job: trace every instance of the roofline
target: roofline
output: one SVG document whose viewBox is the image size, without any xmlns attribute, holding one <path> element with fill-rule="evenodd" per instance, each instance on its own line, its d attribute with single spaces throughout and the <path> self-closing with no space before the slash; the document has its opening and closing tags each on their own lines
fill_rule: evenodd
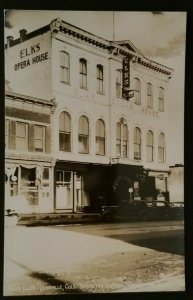
<svg viewBox="0 0 193 300">
<path fill-rule="evenodd" d="M 140 52 L 140 54 L 132 51 L 121 46 L 115 42 L 109 41 L 96 35 L 62 20 L 59 18 L 52 20 L 49 24 L 29 33 L 26 33 L 21 42 L 21 38 L 11 41 L 10 48 L 20 43 L 38 35 L 46 32 L 51 31 L 52 35 L 59 33 L 63 33 L 73 37 L 74 38 L 79 39 L 102 49 L 113 55 L 118 55 L 113 53 L 113 49 L 117 49 L 119 54 L 123 56 L 129 55 L 138 63 L 147 67 L 151 68 L 156 71 L 163 73 L 171 78 L 173 71 L 173 69 L 165 66 L 161 64 L 147 58 Z M 7 49 L 7 43 L 6 46 Z"/>
</svg>

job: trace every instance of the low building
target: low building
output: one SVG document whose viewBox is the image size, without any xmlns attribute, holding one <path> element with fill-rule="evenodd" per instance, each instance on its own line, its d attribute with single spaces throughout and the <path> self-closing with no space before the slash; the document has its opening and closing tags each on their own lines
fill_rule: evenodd
<svg viewBox="0 0 193 300">
<path fill-rule="evenodd" d="M 170 192 L 170 201 L 173 202 L 184 202 L 184 166 L 181 164 L 177 164 L 175 165 L 170 167 L 170 173 L 168 179 L 168 188 Z"/>
<path fill-rule="evenodd" d="M 5 206 L 8 206 L 10 201 L 12 201 L 12 205 L 19 211 L 26 213 L 30 213 L 53 212 L 53 192 L 54 160 L 51 154 L 51 126 L 55 104 L 44 100 L 22 95 L 7 91 L 5 97 L 5 145 L 6 149 L 5 156 Z"/>
</svg>

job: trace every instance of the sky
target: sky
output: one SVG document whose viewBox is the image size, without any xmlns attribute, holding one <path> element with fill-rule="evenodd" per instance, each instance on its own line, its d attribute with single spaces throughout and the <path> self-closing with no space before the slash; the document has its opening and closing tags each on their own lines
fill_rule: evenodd
<svg viewBox="0 0 193 300">
<path fill-rule="evenodd" d="M 169 84 L 168 95 L 170 106 L 170 139 L 172 139 L 172 149 L 169 149 L 168 158 L 172 165 L 184 162 L 184 85 L 185 63 L 185 48 L 186 26 L 186 12 L 140 12 L 118 11 L 114 12 L 110 11 L 74 11 L 24 10 L 7 10 L 5 13 L 5 37 L 11 35 L 15 38 L 19 38 L 19 30 L 24 29 L 30 32 L 47 24 L 54 19 L 58 17 L 65 21 L 108 40 L 129 40 L 148 58 L 174 69 L 174 74 Z"/>
</svg>

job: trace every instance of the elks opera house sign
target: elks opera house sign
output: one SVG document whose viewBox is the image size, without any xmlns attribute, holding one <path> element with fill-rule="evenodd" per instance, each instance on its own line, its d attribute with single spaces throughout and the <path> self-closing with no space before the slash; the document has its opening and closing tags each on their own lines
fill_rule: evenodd
<svg viewBox="0 0 193 300">
<path fill-rule="evenodd" d="M 15 64 L 14 66 L 14 70 L 24 69 L 32 64 L 38 63 L 40 62 L 48 59 L 48 52 L 45 52 L 41 54 L 39 54 L 33 57 L 28 57 L 30 56 L 37 53 L 41 51 L 40 43 L 37 43 L 29 48 L 22 49 L 19 53 L 20 59 L 24 59 L 25 57 L 25 60 L 23 60 L 20 62 Z"/>
</svg>

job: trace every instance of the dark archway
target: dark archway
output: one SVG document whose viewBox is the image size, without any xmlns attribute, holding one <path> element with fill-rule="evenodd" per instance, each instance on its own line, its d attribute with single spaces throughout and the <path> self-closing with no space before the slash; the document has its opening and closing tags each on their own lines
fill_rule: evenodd
<svg viewBox="0 0 193 300">
<path fill-rule="evenodd" d="M 118 176 L 115 180 L 113 184 L 113 190 L 116 194 L 116 196 L 115 198 L 117 203 L 119 203 L 124 200 L 129 200 L 129 188 L 132 187 L 132 182 L 130 178 L 126 176 Z"/>
</svg>

